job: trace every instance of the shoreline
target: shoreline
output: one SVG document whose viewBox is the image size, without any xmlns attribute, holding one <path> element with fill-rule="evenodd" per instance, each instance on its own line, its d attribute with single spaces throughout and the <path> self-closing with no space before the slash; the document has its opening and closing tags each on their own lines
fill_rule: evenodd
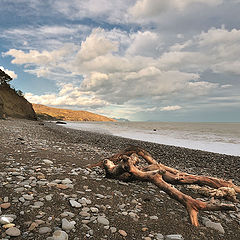
<svg viewBox="0 0 240 240">
<path fill-rule="evenodd" d="M 240 181 L 239 171 L 240 167 L 240 157 L 219 154 L 134 140 L 113 136 L 65 128 L 54 123 L 38 122 L 23 120 L 10 119 L 8 120 L 0 120 L 0 138 L 1 142 L 0 157 L 0 170 L 2 201 L 7 200 L 11 205 L 8 209 L 2 209 L 2 214 L 16 214 L 14 222 L 21 232 L 20 236 L 13 239 L 50 239 L 55 230 L 63 229 L 62 222 L 64 218 L 70 222 L 75 220 L 75 226 L 69 230 L 65 230 L 70 240 L 87 239 L 157 239 L 161 235 L 177 234 L 182 235 L 184 239 L 213 239 L 219 240 L 224 239 L 231 240 L 240 239 L 240 216 L 235 212 L 223 212 L 200 213 L 201 226 L 197 228 L 193 227 L 189 222 L 187 214 L 183 207 L 153 186 L 145 183 L 121 183 L 116 180 L 111 180 L 104 178 L 104 173 L 99 169 L 87 170 L 86 165 L 95 163 L 116 153 L 129 145 L 138 145 L 145 149 L 164 164 L 190 173 L 214 176 L 233 180 L 235 184 L 239 185 Z M 202 224 L 202 217 L 206 217 L 215 222 L 220 222 L 225 231 L 225 235 Z M 85 202 L 80 208 L 72 207 L 69 203 L 70 199 Z M 65 189 L 58 188 L 64 179 L 70 179 L 69 188 Z M 108 226 L 98 222 L 99 216 L 109 221 Z M 34 198 L 30 200 L 20 199 L 24 194 L 30 195 Z M 118 232 L 123 229 L 127 234 L 125 237 Z M 1 233 L 4 240 L 5 230 L 1 227 Z M 19 187 L 23 188 L 21 192 L 14 191 Z M 50 232 L 42 233 L 43 227 Z M 41 224 L 36 220 L 42 220 Z M 73 213 L 68 215 L 66 212 Z M 87 204 L 85 200 L 89 200 Z"/>
<path fill-rule="evenodd" d="M 193 123 L 190 123 L 189 128 L 186 123 L 178 124 L 180 123 L 162 123 L 158 122 L 154 123 L 144 122 L 120 122 L 116 123 L 100 122 L 69 122 L 67 121 L 64 127 L 78 130 L 110 135 L 122 137 L 137 140 L 160 144 L 186 148 L 210 152 L 240 157 L 240 147 L 239 149 L 240 140 L 239 123 L 234 127 L 230 124 L 226 124 L 227 126 L 221 124 L 221 128 L 217 127 L 215 123 L 211 126 L 199 122 L 195 127 Z"/>
<path fill-rule="evenodd" d="M 61 125 L 49 124 L 47 127 L 54 131 L 60 132 L 65 135 L 69 134 L 71 139 L 73 139 L 69 141 L 82 142 L 108 150 L 110 156 L 127 147 L 130 145 L 136 145 L 141 147 L 148 151 L 154 158 L 162 163 L 183 171 L 194 171 L 191 173 L 200 174 L 199 169 L 203 173 L 209 174 L 213 176 L 219 177 L 224 176 L 229 177 L 229 179 L 233 179 L 239 183 L 240 183 L 240 175 L 237 173 L 240 168 L 240 156 L 229 155 L 225 154 L 216 153 L 194 149 L 187 148 L 170 145 L 166 145 L 162 144 L 139 140 L 131 139 L 113 135 L 88 131 L 67 128 Z M 210 169 L 211 164 L 213 164 L 213 169 Z M 107 155 L 102 158 L 108 157 L 109 155 Z M 92 141 L 88 142 L 90 138 Z"/>
</svg>

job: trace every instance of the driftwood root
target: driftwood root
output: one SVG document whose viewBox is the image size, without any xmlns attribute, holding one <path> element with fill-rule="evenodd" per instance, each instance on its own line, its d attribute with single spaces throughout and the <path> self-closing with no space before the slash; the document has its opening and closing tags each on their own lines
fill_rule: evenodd
<svg viewBox="0 0 240 240">
<path fill-rule="evenodd" d="M 240 193 L 240 188 L 232 183 L 233 182 L 207 176 L 192 175 L 164 165 L 155 160 L 148 152 L 141 148 L 134 146 L 132 146 L 113 156 L 90 167 L 101 166 L 106 170 L 106 177 L 127 181 L 138 180 L 151 182 L 165 192 L 172 198 L 176 200 L 185 207 L 189 215 L 191 223 L 195 226 L 199 226 L 198 217 L 199 211 L 235 211 L 236 209 L 234 204 L 217 203 L 213 199 L 218 198 L 224 198 L 232 202 L 237 202 L 236 193 Z M 212 198 L 211 201 L 207 202 L 195 199 L 188 195 L 183 193 L 172 185 L 189 185 L 189 188 L 194 188 L 194 190 L 201 194 Z M 193 184 L 198 186 L 193 187 Z"/>
</svg>

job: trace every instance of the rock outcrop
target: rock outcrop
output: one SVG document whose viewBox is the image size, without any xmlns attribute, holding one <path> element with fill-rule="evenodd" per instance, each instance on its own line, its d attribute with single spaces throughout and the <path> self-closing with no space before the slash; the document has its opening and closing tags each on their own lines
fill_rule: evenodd
<svg viewBox="0 0 240 240">
<path fill-rule="evenodd" d="M 37 120 L 35 112 L 32 107 L 32 104 L 27 101 L 23 96 L 18 95 L 16 91 L 9 86 L 9 85 L 5 83 L 1 83 L 3 84 L 0 84 L 0 118 L 10 117 L 19 118 L 24 118 L 26 119 Z"/>
</svg>

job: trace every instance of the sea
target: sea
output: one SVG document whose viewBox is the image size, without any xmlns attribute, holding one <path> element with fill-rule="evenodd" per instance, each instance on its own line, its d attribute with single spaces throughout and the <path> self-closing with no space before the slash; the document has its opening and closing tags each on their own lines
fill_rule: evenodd
<svg viewBox="0 0 240 240">
<path fill-rule="evenodd" d="M 128 138 L 162 144 L 182 147 L 229 155 L 240 156 L 240 123 L 217 123 L 177 122 L 67 122 L 65 127 L 74 129 L 106 134 Z"/>
</svg>

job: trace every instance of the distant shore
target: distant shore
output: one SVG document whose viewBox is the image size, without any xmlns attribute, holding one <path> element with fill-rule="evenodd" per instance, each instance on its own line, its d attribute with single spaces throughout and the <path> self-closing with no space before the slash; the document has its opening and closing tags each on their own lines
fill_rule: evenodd
<svg viewBox="0 0 240 240">
<path fill-rule="evenodd" d="M 8 120 L 0 120 L 0 180 L 1 202 L 6 201 L 10 202 L 10 207 L 2 210 L 1 214 L 13 214 L 17 216 L 14 222 L 21 233 L 13 239 L 28 239 L 41 240 L 50 238 L 56 230 L 61 229 L 66 231 L 70 239 L 142 239 L 147 238 L 156 239 L 162 235 L 177 234 L 182 235 L 185 240 L 195 239 L 234 240 L 240 239 L 240 217 L 235 212 L 229 213 L 200 213 L 201 227 L 196 229 L 189 222 L 186 210 L 179 204 L 153 186 L 143 183 L 136 183 L 122 184 L 117 181 L 104 178 L 103 172 L 97 169 L 92 171 L 86 170 L 86 166 L 108 157 L 129 145 L 138 145 L 150 152 L 156 159 L 169 166 L 191 173 L 208 175 L 233 180 L 235 184 L 240 185 L 240 157 L 217 154 L 183 148 L 157 144 L 84 131 L 79 131 L 58 126 L 54 123 L 10 119 Z M 220 222 L 225 231 L 224 235 L 203 225 L 201 221 L 202 217 L 207 217 L 216 222 Z M 81 202 L 88 200 L 87 206 L 78 208 L 69 205 L 69 199 L 82 199 Z M 62 225 L 63 218 L 76 222 L 73 229 L 65 230 Z M 26 195 L 32 195 L 31 200 L 18 200 Z M 63 189 L 63 183 L 58 186 L 64 178 L 68 189 Z M 5 237 L 5 229 L 0 233 Z M 99 219 L 108 220 L 103 223 Z M 21 188 L 21 193 L 15 190 Z M 67 216 L 65 212 L 73 213 Z"/>
</svg>

